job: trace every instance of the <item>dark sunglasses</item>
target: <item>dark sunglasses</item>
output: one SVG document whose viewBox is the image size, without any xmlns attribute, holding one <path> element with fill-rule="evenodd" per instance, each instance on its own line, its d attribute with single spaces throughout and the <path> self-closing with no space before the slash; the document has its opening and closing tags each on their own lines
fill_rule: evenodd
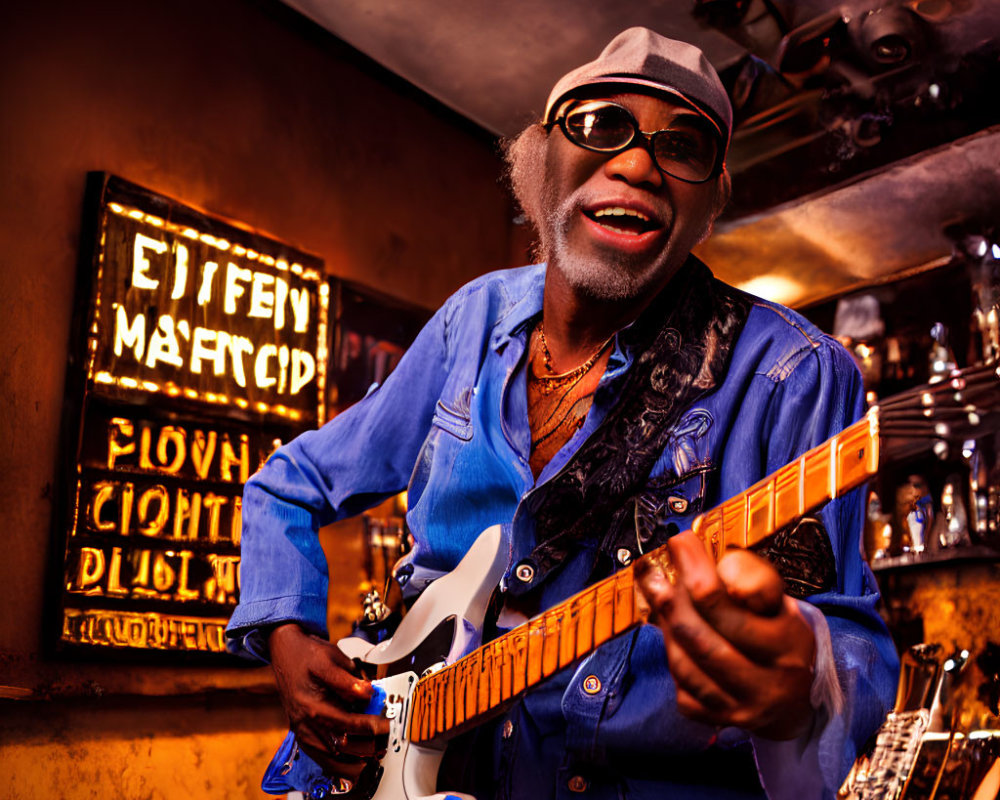
<svg viewBox="0 0 1000 800">
<path fill-rule="evenodd" d="M 669 128 L 653 132 L 643 132 L 631 112 L 619 104 L 603 100 L 572 102 L 547 127 L 558 124 L 569 141 L 582 148 L 599 153 L 616 154 L 636 146 L 643 147 L 651 156 L 659 169 L 666 174 L 685 182 L 702 183 L 718 175 L 722 167 L 722 145 L 719 131 L 707 117 L 693 113 L 678 116 Z"/>
</svg>

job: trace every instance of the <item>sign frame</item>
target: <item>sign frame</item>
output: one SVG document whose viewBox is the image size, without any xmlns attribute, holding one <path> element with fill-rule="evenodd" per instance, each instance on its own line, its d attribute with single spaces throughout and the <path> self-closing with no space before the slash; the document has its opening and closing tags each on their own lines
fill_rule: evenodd
<svg viewBox="0 0 1000 800">
<path fill-rule="evenodd" d="M 322 423 L 325 418 L 331 284 L 321 259 L 239 223 L 203 211 L 102 171 L 88 175 L 61 437 L 61 484 L 55 498 L 49 586 L 45 615 L 47 650 L 83 658 L 240 663 L 224 652 L 223 630 L 238 593 L 239 510 L 243 482 L 279 443 Z"/>
</svg>

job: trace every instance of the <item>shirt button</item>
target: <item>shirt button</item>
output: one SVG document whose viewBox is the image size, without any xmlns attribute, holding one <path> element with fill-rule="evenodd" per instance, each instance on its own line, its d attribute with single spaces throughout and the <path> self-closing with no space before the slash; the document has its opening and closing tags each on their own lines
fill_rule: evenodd
<svg viewBox="0 0 1000 800">
<path fill-rule="evenodd" d="M 570 778 L 568 782 L 568 787 L 571 792 L 581 793 L 587 790 L 588 786 L 587 780 L 581 776 L 577 775 Z"/>
<path fill-rule="evenodd" d="M 597 694 L 601 689 L 601 680 L 595 675 L 589 675 L 584 680 L 582 685 L 585 692 L 591 695 Z"/>
<path fill-rule="evenodd" d="M 505 739 L 509 739 L 513 732 L 513 724 L 511 720 L 506 720 L 502 727 L 502 737 Z"/>
<path fill-rule="evenodd" d="M 618 548 L 616 555 L 618 562 L 623 566 L 628 566 L 632 560 L 632 552 L 627 548 Z"/>
<path fill-rule="evenodd" d="M 515 573 L 517 578 L 524 583 L 528 583 L 532 581 L 535 573 L 534 567 L 527 563 L 522 563 L 516 567 Z"/>
</svg>

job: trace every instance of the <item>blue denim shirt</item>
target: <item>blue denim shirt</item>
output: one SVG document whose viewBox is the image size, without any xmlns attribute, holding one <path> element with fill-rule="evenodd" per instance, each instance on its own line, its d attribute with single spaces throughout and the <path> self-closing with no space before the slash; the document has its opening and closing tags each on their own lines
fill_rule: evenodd
<svg viewBox="0 0 1000 800">
<path fill-rule="evenodd" d="M 543 305 L 544 265 L 490 273 L 463 287 L 434 315 L 386 382 L 317 431 L 306 433 L 277 451 L 244 488 L 241 598 L 228 628 L 235 649 L 265 657 L 256 629 L 290 619 L 325 635 L 328 573 L 317 535 L 318 527 L 359 512 L 408 487 L 407 521 L 416 543 L 409 560 L 407 592 L 414 593 L 455 566 L 483 528 L 502 522 L 510 556 L 505 582 L 536 545 L 531 508 L 537 488 L 557 473 L 613 406 L 635 356 L 616 341 L 586 422 L 534 481 L 530 468 L 524 356 L 531 324 Z M 583 785 L 592 797 L 761 797 L 754 762 L 770 797 L 833 796 L 857 751 L 891 707 L 898 664 L 894 647 L 876 612 L 877 588 L 860 551 L 861 493 L 858 489 L 820 511 L 837 562 L 837 588 L 810 598 L 807 614 L 820 642 L 817 672 L 834 666 L 845 703 L 841 708 L 824 707 L 812 735 L 791 743 L 763 743 L 736 729 L 719 730 L 679 716 L 659 628 L 646 625 L 605 644 L 580 663 L 542 683 L 478 737 L 493 763 L 476 781 L 503 798 L 573 797 Z M 670 493 L 673 522 L 684 531 L 697 514 L 736 494 L 852 423 L 862 412 L 863 393 L 856 367 L 841 347 L 792 310 L 755 299 L 722 384 L 683 413 L 651 475 Z M 541 591 L 554 602 L 580 589 L 589 574 L 569 563 Z M 596 676 L 600 691 L 583 691 L 584 680 Z"/>
</svg>

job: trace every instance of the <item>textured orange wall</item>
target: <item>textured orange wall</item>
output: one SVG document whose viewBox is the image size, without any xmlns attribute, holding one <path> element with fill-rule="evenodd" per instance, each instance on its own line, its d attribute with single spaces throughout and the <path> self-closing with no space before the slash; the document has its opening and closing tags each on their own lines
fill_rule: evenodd
<svg viewBox="0 0 1000 800">
<path fill-rule="evenodd" d="M 499 164 L 492 140 L 410 90 L 273 0 L 174 0 L 168 4 L 125 1 L 7 3 L 0 28 L 0 531 L 0 699 L 0 715 L 0 796 L 103 797 L 254 797 L 263 763 L 281 733 L 281 717 L 274 697 L 256 698 L 246 713 L 165 699 L 220 689 L 270 689 L 268 670 L 67 661 L 45 655 L 41 625 L 50 541 L 59 431 L 86 171 L 106 170 L 200 208 L 250 225 L 324 258 L 328 271 L 431 308 L 470 277 L 508 264 L 510 207 L 498 184 Z M 345 601 L 356 595 L 357 567 L 348 567 Z"/>
</svg>

